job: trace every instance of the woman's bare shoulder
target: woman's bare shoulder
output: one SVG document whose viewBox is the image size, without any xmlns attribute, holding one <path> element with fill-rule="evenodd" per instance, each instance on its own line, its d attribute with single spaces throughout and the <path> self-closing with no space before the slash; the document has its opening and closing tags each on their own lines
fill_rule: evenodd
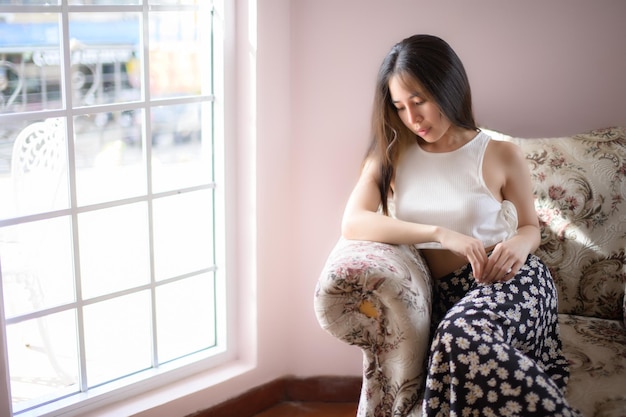
<svg viewBox="0 0 626 417">
<path fill-rule="evenodd" d="M 486 156 L 508 165 L 511 164 L 517 164 L 524 161 L 525 159 L 522 149 L 516 144 L 511 142 L 500 140 L 495 140 L 491 139 L 486 151 Z"/>
</svg>

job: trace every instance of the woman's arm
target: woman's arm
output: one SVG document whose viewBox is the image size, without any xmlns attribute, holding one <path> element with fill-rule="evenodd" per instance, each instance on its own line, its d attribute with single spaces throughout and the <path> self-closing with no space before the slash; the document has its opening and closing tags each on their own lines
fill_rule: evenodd
<svg viewBox="0 0 626 417">
<path fill-rule="evenodd" d="M 501 190 L 502 198 L 511 201 L 516 207 L 518 218 L 518 227 L 516 235 L 510 239 L 497 245 L 494 249 L 485 268 L 484 282 L 488 282 L 513 278 L 517 272 L 525 262 L 528 255 L 538 248 L 540 241 L 540 235 L 538 219 L 535 209 L 530 173 L 527 162 L 521 149 L 514 143 L 493 141 L 488 150 L 490 154 L 486 162 L 493 166 L 493 172 L 500 172 L 503 183 Z M 512 271 L 507 274 L 509 267 Z"/>
<path fill-rule="evenodd" d="M 410 244 L 434 241 L 437 227 L 402 221 L 382 214 L 378 211 L 381 201 L 380 194 L 377 184 L 377 165 L 370 160 L 365 163 L 359 179 L 348 200 L 344 213 L 342 223 L 342 234 L 344 238 L 354 240 L 365 240 L 396 244 Z"/>
<path fill-rule="evenodd" d="M 474 238 L 437 226 L 421 224 L 399 220 L 382 214 L 378 212 L 381 200 L 377 184 L 377 165 L 371 160 L 365 164 L 360 177 L 350 196 L 344 212 L 342 224 L 342 236 L 347 239 L 376 241 L 394 244 L 412 244 L 428 242 L 439 242 L 443 248 L 465 257 L 472 266 L 475 276 L 480 277 L 487 261 L 487 257 L 482 242 Z"/>
</svg>

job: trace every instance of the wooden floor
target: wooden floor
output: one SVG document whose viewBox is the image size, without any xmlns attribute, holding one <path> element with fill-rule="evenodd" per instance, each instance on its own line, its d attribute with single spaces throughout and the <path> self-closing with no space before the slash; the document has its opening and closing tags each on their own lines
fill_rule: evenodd
<svg viewBox="0 0 626 417">
<path fill-rule="evenodd" d="M 327 376 L 300 378 L 287 376 L 274 380 L 251 389 L 235 397 L 205 409 L 190 414 L 185 417 L 356 417 L 362 382 L 362 378 L 358 376 Z"/>
<path fill-rule="evenodd" d="M 255 415 L 255 417 L 356 417 L 357 404 L 353 403 L 328 403 L 306 402 L 285 402 L 272 407 L 266 411 Z"/>
</svg>

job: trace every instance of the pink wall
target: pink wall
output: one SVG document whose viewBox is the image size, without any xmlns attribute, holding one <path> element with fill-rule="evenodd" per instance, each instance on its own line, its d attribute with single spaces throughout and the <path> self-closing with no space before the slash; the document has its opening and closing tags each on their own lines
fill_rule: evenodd
<svg viewBox="0 0 626 417">
<path fill-rule="evenodd" d="M 572 134 L 610 125 L 626 125 L 626 2 L 618 0 L 567 0 L 508 2 L 497 0 L 456 1 L 393 0 L 293 0 L 291 4 L 291 134 L 289 140 L 293 155 L 290 205 L 294 207 L 294 261 L 286 281 L 296 280 L 290 312 L 293 331 L 291 337 L 293 373 L 305 375 L 334 374 L 359 374 L 361 365 L 360 351 L 336 340 L 319 329 L 313 313 L 311 300 L 314 285 L 328 252 L 338 237 L 343 206 L 355 181 L 359 164 L 367 143 L 370 107 L 377 67 L 392 44 L 413 33 L 429 33 L 441 36 L 451 44 L 464 62 L 472 84 L 476 117 L 482 125 L 518 136 L 554 136 Z"/>
</svg>

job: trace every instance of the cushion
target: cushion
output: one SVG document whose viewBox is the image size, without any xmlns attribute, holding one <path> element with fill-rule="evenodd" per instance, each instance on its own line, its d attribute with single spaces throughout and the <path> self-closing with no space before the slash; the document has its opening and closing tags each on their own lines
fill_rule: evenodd
<svg viewBox="0 0 626 417">
<path fill-rule="evenodd" d="M 570 372 L 570 378 L 567 389 L 571 404 L 579 409 L 585 416 L 604 417 L 611 417 L 624 416 L 626 412 L 626 392 L 624 386 L 626 374 L 626 333 L 620 320 L 612 320 L 593 318 L 571 315 L 559 315 L 559 321 L 564 353 L 569 362 Z"/>
<path fill-rule="evenodd" d="M 593 131 L 568 137 L 527 139 L 510 137 L 497 132 L 486 130 L 494 139 L 511 141 L 519 145 L 525 154 L 529 164 L 534 188 L 535 204 L 541 227 L 541 244 L 536 253 L 550 268 L 559 292 L 559 312 L 612 319 L 624 320 L 624 296 L 626 281 L 625 257 L 626 233 L 626 129 L 617 127 Z"/>
</svg>

